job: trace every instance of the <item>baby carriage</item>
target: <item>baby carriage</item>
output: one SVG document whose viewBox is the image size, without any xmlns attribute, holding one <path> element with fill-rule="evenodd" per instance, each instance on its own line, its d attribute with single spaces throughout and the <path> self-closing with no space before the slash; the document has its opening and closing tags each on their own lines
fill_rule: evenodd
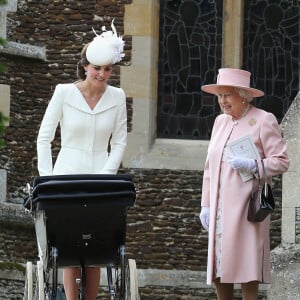
<svg viewBox="0 0 300 300">
<path fill-rule="evenodd" d="M 85 299 L 86 282 L 84 268 L 88 266 L 106 267 L 108 288 L 110 299 L 138 300 L 138 290 L 137 273 L 135 259 L 127 259 L 125 246 L 127 210 L 135 204 L 136 192 L 131 175 L 69 175 L 41 176 L 34 178 L 32 188 L 28 183 L 26 188 L 28 195 L 24 203 L 25 209 L 32 214 L 35 227 L 39 260 L 33 269 L 32 262 L 27 262 L 26 270 L 24 296 L 24 300 L 53 300 L 57 298 L 58 267 L 78 266 L 82 269 L 81 278 L 76 279 L 79 287 L 79 299 Z M 36 276 L 33 275 L 35 269 Z"/>
</svg>

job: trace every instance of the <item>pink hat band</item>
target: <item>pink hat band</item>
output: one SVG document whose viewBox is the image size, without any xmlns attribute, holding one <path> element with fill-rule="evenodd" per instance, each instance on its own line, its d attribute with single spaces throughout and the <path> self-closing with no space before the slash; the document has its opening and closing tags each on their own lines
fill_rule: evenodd
<svg viewBox="0 0 300 300">
<path fill-rule="evenodd" d="M 235 87 L 246 90 L 250 93 L 252 97 L 258 97 L 263 95 L 265 94 L 261 91 L 250 87 L 250 79 L 251 73 L 247 71 L 238 69 L 224 68 L 220 69 L 219 68 L 219 73 L 217 78 L 217 82 L 216 84 L 204 85 L 201 89 L 207 93 L 216 94 L 219 86 L 226 86 Z"/>
</svg>

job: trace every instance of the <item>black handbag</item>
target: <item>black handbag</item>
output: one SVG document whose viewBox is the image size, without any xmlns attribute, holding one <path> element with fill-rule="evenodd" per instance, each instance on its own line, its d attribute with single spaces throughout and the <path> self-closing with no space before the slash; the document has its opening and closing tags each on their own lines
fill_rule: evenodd
<svg viewBox="0 0 300 300">
<path fill-rule="evenodd" d="M 262 222 L 267 216 L 271 214 L 275 207 L 275 203 L 272 190 L 270 184 L 267 183 L 267 176 L 264 165 L 263 160 L 261 160 L 264 177 L 264 181 L 262 184 L 260 180 L 259 171 L 258 174 L 258 187 L 255 188 L 256 177 L 253 178 L 253 182 L 252 191 L 249 203 L 247 220 L 253 222 Z M 256 166 L 258 171 L 258 165 L 257 160 L 255 160 Z"/>
</svg>

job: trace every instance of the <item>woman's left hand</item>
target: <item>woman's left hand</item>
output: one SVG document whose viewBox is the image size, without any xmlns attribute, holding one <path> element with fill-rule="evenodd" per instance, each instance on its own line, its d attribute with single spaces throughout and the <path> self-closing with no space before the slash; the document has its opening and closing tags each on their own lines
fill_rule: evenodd
<svg viewBox="0 0 300 300">
<path fill-rule="evenodd" d="M 199 218 L 203 227 L 208 231 L 209 229 L 210 210 L 210 208 L 208 207 L 203 206 L 200 213 Z"/>
</svg>

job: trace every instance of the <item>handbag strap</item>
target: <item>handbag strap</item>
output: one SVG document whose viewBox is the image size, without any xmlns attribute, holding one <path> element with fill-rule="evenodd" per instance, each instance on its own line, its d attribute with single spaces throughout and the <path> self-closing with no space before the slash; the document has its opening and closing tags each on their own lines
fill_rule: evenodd
<svg viewBox="0 0 300 300">
<path fill-rule="evenodd" d="M 260 174 L 258 164 L 258 162 L 255 158 L 255 163 L 256 167 L 257 177 L 260 184 Z"/>
<path fill-rule="evenodd" d="M 263 189 L 264 195 L 267 199 L 268 195 L 269 189 L 268 189 L 267 176 L 263 160 L 261 158 L 261 162 L 263 171 L 264 178 Z M 259 187 L 260 185 L 260 175 L 259 171 L 258 164 L 257 160 L 255 159 L 256 168 L 257 172 L 257 176 Z M 254 192 L 255 182 L 255 177 L 256 179 L 255 175 L 253 179 L 252 190 L 252 196 Z"/>
<path fill-rule="evenodd" d="M 261 160 L 262 167 L 264 176 L 264 181 L 267 182 L 267 176 L 264 164 L 263 160 Z"/>
<path fill-rule="evenodd" d="M 267 180 L 267 176 L 263 160 L 261 158 L 262 167 L 264 175 L 264 194 L 267 199 L 268 196 L 268 187 Z"/>
<path fill-rule="evenodd" d="M 258 184 L 260 184 L 260 176 L 259 172 L 258 163 L 256 159 L 255 158 L 255 163 L 257 172 Z M 253 196 L 256 178 L 254 175 L 253 179 L 252 188 L 252 196 Z"/>
</svg>

